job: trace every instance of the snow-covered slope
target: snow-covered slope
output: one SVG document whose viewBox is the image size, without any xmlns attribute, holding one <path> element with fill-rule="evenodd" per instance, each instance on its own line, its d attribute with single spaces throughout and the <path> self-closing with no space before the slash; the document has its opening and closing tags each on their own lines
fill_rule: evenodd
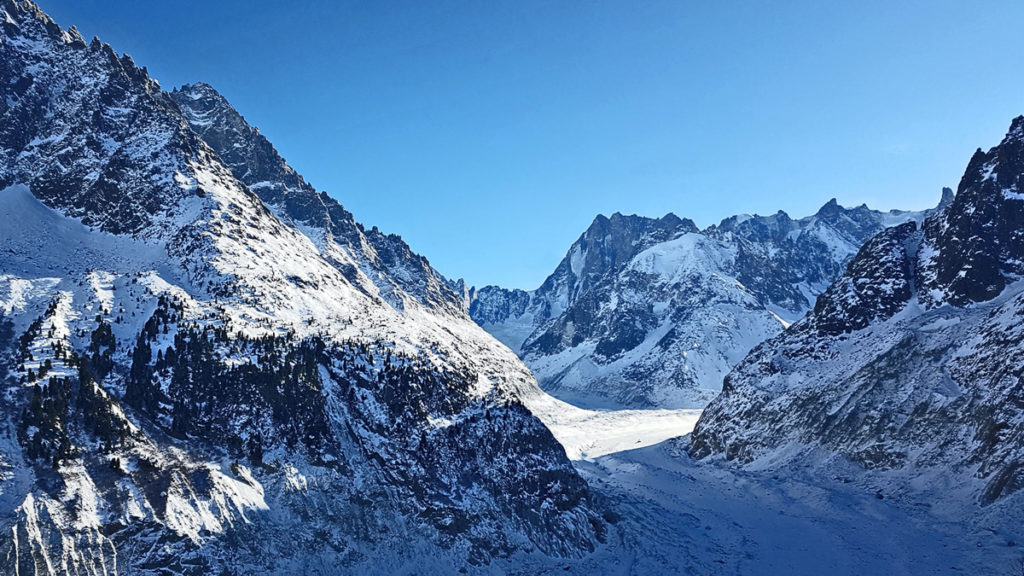
<svg viewBox="0 0 1024 576">
<path fill-rule="evenodd" d="M 341 204 L 325 193 L 319 193 L 288 165 L 268 140 L 253 127 L 211 86 L 200 83 L 175 89 L 170 94 L 187 118 L 191 128 L 209 144 L 238 179 L 249 187 L 282 220 L 292 223 L 313 240 L 323 256 L 345 274 L 354 285 L 380 297 L 399 310 L 414 302 L 436 311 L 464 317 L 467 297 L 462 281 L 450 282 L 433 269 L 424 257 L 414 253 L 398 235 L 384 235 L 376 227 L 366 230 Z"/>
<path fill-rule="evenodd" d="M 878 471 L 865 472 L 849 461 L 815 473 L 795 462 L 788 466 L 761 469 L 732 466 L 714 459 L 696 460 L 687 455 L 688 439 L 684 438 L 641 449 L 616 453 L 576 465 L 594 489 L 606 498 L 620 517 L 616 528 L 628 532 L 641 550 L 629 568 L 636 574 L 836 576 L 891 575 L 911 576 L 969 574 L 999 575 L 1019 573 L 1024 522 L 1024 493 L 1000 506 L 968 506 L 952 497 L 948 486 L 926 494 L 905 489 L 912 479 L 904 477 L 904 486 Z"/>
<path fill-rule="evenodd" d="M 467 318 L 457 292 L 398 240 L 362 230 L 341 207 L 314 193 L 275 155 L 242 155 L 225 160 L 192 128 L 198 124 L 145 71 L 97 40 L 87 44 L 74 29 L 64 31 L 29 1 L 3 0 L 0 6 L 0 401 L 0 561 L 6 573 L 310 573 L 480 570 L 516 558 L 578 558 L 603 545 L 607 524 L 561 447 L 523 403 L 544 398 L 521 361 Z M 247 185 L 246 174 L 260 174 L 255 191 Z"/>
<path fill-rule="evenodd" d="M 671 214 L 659 219 L 614 214 L 609 218 L 599 216 L 540 288 L 529 292 L 490 286 L 472 291 L 470 313 L 475 321 L 523 357 L 546 391 L 577 405 L 595 407 L 701 408 L 719 393 L 723 376 L 757 344 L 775 335 L 808 311 L 815 296 L 825 289 L 865 240 L 891 224 L 922 219 L 922 213 L 873 211 L 864 206 L 846 210 L 832 200 L 813 216 L 793 221 L 783 211 L 771 216 L 734 216 L 704 230 Z"/>
<path fill-rule="evenodd" d="M 755 349 L 727 378 L 723 393 L 706 409 L 693 434 L 693 452 L 699 456 L 718 454 L 752 465 L 775 466 L 790 462 L 820 462 L 807 454 L 825 454 L 825 460 L 848 459 L 868 469 L 888 471 L 901 490 L 931 490 L 955 502 L 991 503 L 1018 496 L 1024 484 L 1024 287 L 1024 194 L 1024 117 L 1018 117 L 999 146 L 973 156 L 952 202 L 919 225 L 911 223 L 888 229 L 865 244 L 845 272 L 818 300 L 812 313 L 789 330 Z"/>
</svg>

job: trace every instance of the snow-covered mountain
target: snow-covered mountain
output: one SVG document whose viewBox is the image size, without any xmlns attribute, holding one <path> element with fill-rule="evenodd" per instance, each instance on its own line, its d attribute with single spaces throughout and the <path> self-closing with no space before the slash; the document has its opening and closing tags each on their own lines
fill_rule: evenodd
<svg viewBox="0 0 1024 576">
<path fill-rule="evenodd" d="M 697 456 L 720 454 L 743 463 L 774 467 L 794 462 L 846 459 L 896 480 L 900 490 L 931 490 L 943 504 L 966 501 L 986 504 L 1013 497 L 1020 512 L 1024 474 L 1024 252 L 1024 117 L 1016 118 L 1002 142 L 987 152 L 977 151 L 969 164 L 952 202 L 919 225 L 913 221 L 884 231 L 865 244 L 842 276 L 819 297 L 811 314 L 782 334 L 758 347 L 727 376 L 723 392 L 704 412 L 692 436 L 692 451 Z"/>
<path fill-rule="evenodd" d="M 523 404 L 540 393 L 526 366 L 467 317 L 458 285 L 446 282 L 398 238 L 360 227 L 341 206 L 308 185 L 210 88 L 192 85 L 169 95 L 126 55 L 59 26 L 28 0 L 1 0 L 0 5 L 0 533 L 0 563 L 5 574 L 220 573 L 449 572 L 524 558 L 577 558 L 603 545 L 609 523 L 552 435 Z"/>
<path fill-rule="evenodd" d="M 734 216 L 704 230 L 672 214 L 659 219 L 614 214 L 609 218 L 598 216 L 540 288 L 528 292 L 490 286 L 471 292 L 470 313 L 474 320 L 522 357 L 547 392 L 583 406 L 616 407 L 701 408 L 719 393 L 723 376 L 757 344 L 776 335 L 807 312 L 816 297 L 841 273 L 846 263 L 867 239 L 890 225 L 922 219 L 922 213 L 873 211 L 864 206 L 848 209 L 831 200 L 813 216 L 794 220 L 781 211 L 771 216 Z"/>
</svg>

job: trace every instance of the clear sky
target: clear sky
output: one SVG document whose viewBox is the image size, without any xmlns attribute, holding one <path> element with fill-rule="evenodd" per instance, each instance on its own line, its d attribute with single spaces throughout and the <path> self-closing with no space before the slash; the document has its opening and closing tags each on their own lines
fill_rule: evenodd
<svg viewBox="0 0 1024 576">
<path fill-rule="evenodd" d="M 734 213 L 809 215 L 832 197 L 849 206 L 865 202 L 875 208 L 921 209 L 937 203 L 941 186 L 955 187 L 974 148 L 996 145 L 1014 116 L 1024 113 L 1024 2 L 871 2 L 497 1 L 188 1 L 40 0 L 40 6 L 65 27 L 74 23 L 87 38 L 95 35 L 130 54 L 167 88 L 202 80 L 219 89 L 311 183 L 338 199 L 365 224 L 398 233 L 445 274 L 478 285 L 536 288 L 598 213 L 677 214 L 706 226 Z"/>
</svg>

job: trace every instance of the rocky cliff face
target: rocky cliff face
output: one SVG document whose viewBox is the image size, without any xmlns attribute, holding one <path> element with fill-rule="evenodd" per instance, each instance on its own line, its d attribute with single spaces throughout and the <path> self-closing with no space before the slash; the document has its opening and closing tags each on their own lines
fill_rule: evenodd
<svg viewBox="0 0 1024 576">
<path fill-rule="evenodd" d="M 355 571 L 448 573 L 517 557 L 578 558 L 600 545 L 607 527 L 586 486 L 546 428 L 523 405 L 521 397 L 537 387 L 519 360 L 469 320 L 455 291 L 398 239 L 363 229 L 336 203 L 307 186 L 254 130 L 204 86 L 168 94 L 127 56 L 61 28 L 29 1 L 3 0 L 0 4 L 0 399 L 0 562 L 5 573 L 80 573 L 245 574 Z"/>
<path fill-rule="evenodd" d="M 488 287 L 472 291 L 470 312 L 474 320 L 521 356 L 547 391 L 582 405 L 668 408 L 703 407 L 719 392 L 723 376 L 757 344 L 777 334 L 811 308 L 813 299 L 835 279 L 864 241 L 891 224 L 922 219 L 921 213 L 881 213 L 862 206 L 848 210 L 832 200 L 813 216 L 795 221 L 782 212 L 769 216 L 734 216 L 704 230 L 671 214 L 659 220 L 616 214 L 610 218 L 598 217 L 541 287 L 531 292 Z"/>
<path fill-rule="evenodd" d="M 741 462 L 788 462 L 817 449 L 840 455 L 871 469 L 911 471 L 916 478 L 935 477 L 964 489 L 984 504 L 998 500 L 1024 487 L 1024 402 L 1022 328 L 1024 289 L 1019 282 L 1024 251 L 1020 227 L 1024 222 L 1024 196 L 1018 192 L 1024 168 L 1024 119 L 1016 118 L 1004 140 L 986 153 L 979 150 L 971 160 L 953 201 L 918 225 L 911 223 L 886 230 L 865 244 L 840 278 L 819 297 L 812 313 L 789 330 L 755 349 L 727 378 L 724 393 L 707 408 L 693 433 L 692 446 L 698 456 L 721 454 Z"/>
</svg>

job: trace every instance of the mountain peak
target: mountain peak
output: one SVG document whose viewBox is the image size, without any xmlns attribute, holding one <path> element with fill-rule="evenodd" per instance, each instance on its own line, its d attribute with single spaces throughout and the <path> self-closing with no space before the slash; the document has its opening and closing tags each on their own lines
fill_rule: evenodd
<svg viewBox="0 0 1024 576">
<path fill-rule="evenodd" d="M 217 90 L 211 85 L 202 81 L 198 81 L 193 83 L 185 83 L 175 90 L 186 91 L 202 91 L 215 93 L 219 94 Z"/>
<path fill-rule="evenodd" d="M 224 96 L 211 85 L 203 82 L 182 85 L 173 89 L 170 93 L 171 97 L 182 109 L 193 126 L 197 125 L 207 127 L 214 117 L 220 117 L 222 122 L 227 122 L 234 125 L 233 129 L 245 132 L 258 132 L 258 128 L 249 125 Z M 199 130 L 200 135 L 207 130 Z"/>
<path fill-rule="evenodd" d="M 940 209 L 944 208 L 950 205 L 953 201 L 955 196 L 953 190 L 947 186 L 942 188 L 941 198 L 938 207 Z"/>
<path fill-rule="evenodd" d="M 680 233 L 693 232 L 699 232 L 698 228 L 691 220 L 682 218 L 670 212 L 660 218 L 653 218 L 632 214 L 626 215 L 616 211 L 609 217 L 599 214 L 580 238 L 586 239 L 590 242 L 603 242 L 605 238 L 611 238 L 615 241 L 627 240 L 637 244 L 650 244 L 643 238 L 650 237 L 671 237 Z"/>
<path fill-rule="evenodd" d="M 817 211 L 816 216 L 826 218 L 835 216 L 841 213 L 845 209 L 838 203 L 837 198 L 833 197 Z"/>
<path fill-rule="evenodd" d="M 215 98 L 223 101 L 227 103 L 226 99 L 210 84 L 203 82 L 196 82 L 184 84 L 172 90 L 172 94 L 177 93 L 185 94 L 194 99 L 203 98 Z"/>
<path fill-rule="evenodd" d="M 66 31 L 61 28 L 55 21 L 35 4 L 29 0 L 1 0 L 0 5 L 0 28 L 5 36 L 11 36 L 33 34 L 30 23 L 34 22 L 42 27 L 44 34 L 51 39 L 66 44 L 71 44 L 81 48 L 85 46 L 84 40 L 79 32 L 73 27 Z"/>
<path fill-rule="evenodd" d="M 687 222 L 692 222 L 688 219 L 681 218 L 672 212 L 668 212 L 658 220 L 664 223 L 672 225 L 677 225 L 684 224 Z"/>
<path fill-rule="evenodd" d="M 1007 138 L 1019 139 L 1024 138 L 1024 115 L 1019 115 L 1012 120 L 1010 128 L 1007 134 Z"/>
</svg>

